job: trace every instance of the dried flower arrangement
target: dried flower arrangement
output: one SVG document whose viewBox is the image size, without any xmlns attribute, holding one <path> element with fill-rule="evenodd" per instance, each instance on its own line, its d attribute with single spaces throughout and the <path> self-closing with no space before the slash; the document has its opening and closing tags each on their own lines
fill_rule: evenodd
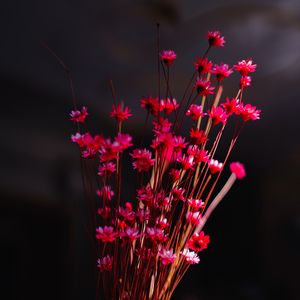
<svg viewBox="0 0 300 300">
<path fill-rule="evenodd" d="M 260 111 L 250 104 L 245 104 L 244 93 L 252 81 L 249 74 L 255 72 L 256 66 L 251 59 L 240 61 L 231 68 L 226 64 L 215 65 L 206 57 L 211 49 L 224 46 L 225 40 L 217 30 L 207 34 L 208 47 L 204 54 L 194 63 L 195 69 L 182 97 L 179 102 L 173 97 L 170 85 L 170 69 L 176 59 L 176 54 L 173 50 L 161 51 L 158 44 L 158 96 L 141 99 L 140 105 L 146 112 L 145 131 L 152 118 L 152 131 L 154 136 L 149 147 L 144 146 L 143 141 L 136 143 L 134 149 L 132 136 L 123 131 L 124 124 L 132 115 L 131 110 L 115 99 L 110 117 L 115 118 L 117 125 L 116 135 L 112 139 L 99 135 L 91 135 L 83 125 L 89 112 L 85 106 L 80 111 L 75 106 L 69 117 L 76 123 L 78 132 L 72 135 L 72 139 L 79 147 L 84 162 L 93 160 L 96 166 L 91 172 L 97 177 L 98 188 L 92 191 L 94 204 L 97 208 L 93 217 L 94 239 L 96 245 L 98 274 L 97 288 L 99 299 L 170 299 L 174 290 L 190 266 L 200 262 L 199 253 L 208 247 L 210 238 L 202 229 L 213 211 L 237 179 L 242 179 L 246 174 L 243 164 L 236 162 L 230 164 L 231 175 L 225 184 L 213 198 L 217 184 L 231 152 L 246 122 L 259 119 Z M 241 74 L 236 96 L 220 104 L 224 81 L 234 70 Z M 222 135 L 230 118 L 235 125 L 226 154 L 221 163 L 215 158 Z M 127 183 L 122 171 L 126 168 L 133 168 L 137 174 L 136 195 L 124 195 L 121 188 Z M 181 136 L 184 121 L 192 123 L 189 136 Z M 131 157 L 132 165 L 124 166 L 124 155 Z M 164 84 L 164 98 L 161 97 L 161 84 Z M 126 154 L 128 148 L 133 149 Z"/>
</svg>

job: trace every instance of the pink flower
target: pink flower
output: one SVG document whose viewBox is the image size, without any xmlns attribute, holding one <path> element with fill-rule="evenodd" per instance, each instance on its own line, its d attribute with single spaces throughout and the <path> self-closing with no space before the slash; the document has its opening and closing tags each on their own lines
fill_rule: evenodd
<svg viewBox="0 0 300 300">
<path fill-rule="evenodd" d="M 165 111 L 166 114 L 170 114 L 171 113 L 179 107 L 179 103 L 178 105 L 177 102 L 175 98 L 172 99 L 168 98 L 166 100 L 162 99 L 160 102 L 160 104 L 159 108 L 161 111 Z"/>
<path fill-rule="evenodd" d="M 135 149 L 130 155 L 132 156 L 134 160 L 133 165 L 134 169 L 135 169 L 139 172 L 145 172 L 149 171 L 149 170 L 154 163 L 154 159 L 151 159 L 151 153 L 149 150 L 145 149 Z"/>
<path fill-rule="evenodd" d="M 118 236 L 118 232 L 115 232 L 113 227 L 109 226 L 103 226 L 105 227 L 100 227 L 96 228 L 96 238 L 101 240 L 101 241 L 105 243 L 107 242 L 111 242 L 115 241 L 116 237 Z"/>
<path fill-rule="evenodd" d="M 184 250 L 179 253 L 184 257 L 186 262 L 189 264 L 198 264 L 200 262 L 200 258 L 198 257 L 197 253 L 196 253 L 193 251 L 189 251 L 189 249 L 185 248 Z"/>
<path fill-rule="evenodd" d="M 131 115 L 132 116 L 131 112 L 128 108 L 128 107 L 123 108 L 120 104 L 116 105 L 113 105 L 113 109 L 110 115 L 110 116 L 115 118 L 117 121 L 118 122 L 123 122 L 123 121 L 128 119 Z"/>
<path fill-rule="evenodd" d="M 137 190 L 137 199 L 142 202 L 143 202 L 144 205 L 150 205 L 150 204 L 153 200 L 153 192 L 150 186 L 151 185 L 149 185 L 145 187 L 141 187 L 141 188 Z"/>
<path fill-rule="evenodd" d="M 184 192 L 185 194 L 185 189 L 183 188 L 175 188 L 177 187 L 173 188 L 171 191 L 172 196 L 173 194 L 173 199 L 176 200 L 180 200 L 184 201 L 185 199 Z"/>
<path fill-rule="evenodd" d="M 118 213 L 119 218 L 128 222 L 133 221 L 135 217 L 135 215 L 134 211 L 131 210 L 126 207 L 125 208 L 121 207 L 120 206 Z"/>
<path fill-rule="evenodd" d="M 201 162 L 207 162 L 209 159 L 208 151 L 207 151 L 203 149 L 199 149 L 198 146 L 194 145 L 191 146 L 190 145 L 187 151 L 187 154 L 195 156 L 194 157 L 195 164 L 197 164 Z"/>
<path fill-rule="evenodd" d="M 221 33 L 218 31 L 209 31 L 207 35 L 208 39 L 208 42 L 210 47 L 223 47 L 225 43 L 225 41 L 224 37 L 221 37 Z"/>
<path fill-rule="evenodd" d="M 240 87 L 241 89 L 245 89 L 247 87 L 251 85 L 251 77 L 249 76 L 242 76 L 240 80 Z"/>
<path fill-rule="evenodd" d="M 211 159 L 208 163 L 208 166 L 211 173 L 213 174 L 217 173 L 221 171 L 223 167 L 223 163 L 219 162 L 218 161 L 218 160 Z"/>
<path fill-rule="evenodd" d="M 169 173 L 170 177 L 172 178 L 172 182 L 175 182 L 179 180 L 180 178 L 180 170 L 179 170 L 172 168 Z"/>
<path fill-rule="evenodd" d="M 207 234 L 206 236 L 202 230 L 198 235 L 197 233 L 193 234 L 193 235 L 189 241 L 188 239 L 187 246 L 188 248 L 198 252 L 203 250 L 207 248 L 207 247 L 210 242 L 210 238 Z"/>
<path fill-rule="evenodd" d="M 138 221 L 139 220 L 141 222 L 143 222 L 149 220 L 150 216 L 150 214 L 149 210 L 143 209 L 139 209 L 136 213 L 135 215 Z"/>
<path fill-rule="evenodd" d="M 199 212 L 188 212 L 186 215 L 186 217 L 187 221 L 191 223 L 193 225 L 198 225 L 200 223 L 201 213 Z"/>
<path fill-rule="evenodd" d="M 234 114 L 238 114 L 239 112 L 240 104 L 240 100 L 236 98 L 232 98 L 232 100 L 230 100 L 227 96 L 226 98 L 226 102 L 221 104 L 221 106 L 225 109 L 226 113 L 228 116 Z"/>
<path fill-rule="evenodd" d="M 199 73 L 199 74 L 203 74 L 211 72 L 211 70 L 213 63 L 206 58 L 199 58 L 198 61 L 194 62 L 194 64 Z"/>
<path fill-rule="evenodd" d="M 202 200 L 198 199 L 194 199 L 190 198 L 189 200 L 188 198 L 188 204 L 189 204 L 193 211 L 198 211 L 196 210 L 203 209 L 205 207 L 205 203 Z"/>
<path fill-rule="evenodd" d="M 225 111 L 224 111 L 222 107 L 218 106 L 219 107 L 212 107 L 210 111 L 208 112 L 208 116 L 212 119 L 212 123 L 214 126 L 220 123 L 221 123 L 225 124 L 227 120 L 228 116 Z"/>
<path fill-rule="evenodd" d="M 172 125 L 167 118 L 163 118 L 161 117 L 157 120 L 159 121 L 153 121 L 154 128 L 153 130 L 156 134 L 161 133 L 168 133 Z"/>
<path fill-rule="evenodd" d="M 193 169 L 194 163 L 195 165 L 194 161 L 194 157 L 191 155 L 188 156 L 184 155 L 183 156 L 179 156 L 176 161 L 180 163 L 183 170 Z"/>
<path fill-rule="evenodd" d="M 115 143 L 117 143 L 120 152 L 121 152 L 133 145 L 131 142 L 132 141 L 132 137 L 128 134 L 122 133 L 118 133 L 117 137 L 115 139 Z"/>
<path fill-rule="evenodd" d="M 230 164 L 230 168 L 231 172 L 235 174 L 235 175 L 238 179 L 242 179 L 246 176 L 246 172 L 243 164 L 239 162 L 233 162 Z"/>
<path fill-rule="evenodd" d="M 148 237 L 154 242 L 163 242 L 167 240 L 167 237 L 162 229 L 154 227 L 146 227 L 146 232 Z"/>
<path fill-rule="evenodd" d="M 118 153 L 120 149 L 119 148 L 119 144 L 116 143 L 112 143 L 110 139 L 106 139 L 102 146 L 99 150 L 100 156 L 100 161 L 102 162 L 106 162 L 117 158 Z"/>
<path fill-rule="evenodd" d="M 164 219 L 158 219 L 156 220 L 156 224 L 157 228 L 161 229 L 163 230 L 169 226 L 169 225 L 166 218 L 162 218 Z"/>
<path fill-rule="evenodd" d="M 97 210 L 98 216 L 99 214 L 102 218 L 106 219 L 108 218 L 111 211 L 110 207 L 106 206 L 102 208 L 100 208 Z"/>
<path fill-rule="evenodd" d="M 241 76 L 247 76 L 249 73 L 254 72 L 255 72 L 257 65 L 255 64 L 253 64 L 252 59 L 249 59 L 240 61 L 235 65 L 234 64 L 234 69 L 239 72 L 240 72 Z"/>
<path fill-rule="evenodd" d="M 116 170 L 116 165 L 114 163 L 110 162 L 107 162 L 103 163 L 103 164 L 99 166 L 98 171 L 98 175 L 102 176 L 106 174 L 106 175 L 111 176 Z"/>
<path fill-rule="evenodd" d="M 127 227 L 121 235 L 123 238 L 127 239 L 131 242 L 132 242 L 138 238 L 140 237 L 139 230 L 136 228 Z"/>
<path fill-rule="evenodd" d="M 108 256 L 110 255 L 105 255 L 107 256 L 98 259 L 97 262 L 97 266 L 100 270 L 100 272 L 107 271 L 108 271 L 112 270 L 113 262 L 113 257 Z"/>
<path fill-rule="evenodd" d="M 204 115 L 202 108 L 202 106 L 201 105 L 191 104 L 189 109 L 187 110 L 186 115 L 186 116 L 190 116 L 193 120 L 197 120 Z"/>
<path fill-rule="evenodd" d="M 202 96 L 206 96 L 215 92 L 212 91 L 216 88 L 210 86 L 211 82 L 210 81 L 206 81 L 199 78 L 198 78 L 194 86 L 197 90 L 198 95 Z"/>
<path fill-rule="evenodd" d="M 101 197 L 105 200 L 109 200 L 109 202 L 112 198 L 114 194 L 114 193 L 109 185 L 106 185 L 104 186 L 100 189 L 97 190 L 96 193 L 99 197 Z"/>
<path fill-rule="evenodd" d="M 153 115 L 153 116 L 157 116 L 159 111 L 159 105 L 158 98 L 153 98 L 149 96 L 148 98 L 143 98 L 139 101 L 141 101 L 141 107 L 146 109 L 148 112 L 149 113 Z"/>
<path fill-rule="evenodd" d="M 80 123 L 84 123 L 86 118 L 88 115 L 87 107 L 83 106 L 80 112 L 80 110 L 75 110 L 71 111 L 70 115 L 70 119 L 75 122 Z"/>
<path fill-rule="evenodd" d="M 173 151 L 176 152 L 180 152 L 185 148 L 188 143 L 185 142 L 185 138 L 184 138 L 180 136 L 174 136 L 173 139 Z"/>
<path fill-rule="evenodd" d="M 190 134 L 191 140 L 193 144 L 200 145 L 202 144 L 208 140 L 207 136 L 206 136 L 204 131 L 202 130 L 195 129 L 195 131 L 192 127 Z"/>
<path fill-rule="evenodd" d="M 172 50 L 165 50 L 161 52 L 160 56 L 163 61 L 167 66 L 171 66 L 176 58 L 177 57 L 176 53 Z"/>
<path fill-rule="evenodd" d="M 215 74 L 218 81 L 222 81 L 227 77 L 233 73 L 233 72 L 229 67 L 227 64 L 222 63 L 219 65 L 215 65 L 213 69 L 212 68 L 212 73 L 214 73 Z"/>
<path fill-rule="evenodd" d="M 260 119 L 260 114 L 261 110 L 257 110 L 256 107 L 257 106 L 251 106 L 250 104 L 246 104 L 246 105 L 241 104 L 241 105 L 239 108 L 239 113 L 241 116 L 243 120 L 243 121 L 256 120 Z"/>
<path fill-rule="evenodd" d="M 176 254 L 174 254 L 172 249 L 170 250 L 165 249 L 161 249 L 159 252 L 159 257 L 163 265 L 166 265 L 174 263 L 176 256 Z"/>
</svg>

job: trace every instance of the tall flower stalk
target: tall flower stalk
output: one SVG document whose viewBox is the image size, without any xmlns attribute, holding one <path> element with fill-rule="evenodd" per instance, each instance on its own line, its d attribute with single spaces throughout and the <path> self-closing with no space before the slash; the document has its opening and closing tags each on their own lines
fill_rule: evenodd
<svg viewBox="0 0 300 300">
<path fill-rule="evenodd" d="M 133 143 L 133 137 L 124 131 L 124 125 L 132 115 L 131 110 L 116 98 L 114 93 L 115 102 L 110 116 L 116 120 L 118 130 L 112 139 L 101 135 L 91 135 L 84 125 L 89 111 L 85 106 L 80 110 L 75 108 L 69 116 L 77 125 L 78 131 L 71 138 L 78 145 L 83 159 L 84 175 L 86 175 L 87 160 L 94 162 L 92 170 L 88 171 L 90 177 L 84 177 L 85 188 L 92 194 L 92 224 L 96 255 L 98 299 L 136 299 L 165 300 L 170 299 L 175 289 L 190 266 L 200 262 L 199 254 L 209 246 L 210 237 L 204 233 L 203 227 L 215 208 L 227 193 L 236 179 L 242 179 L 246 175 L 244 166 L 237 162 L 230 164 L 231 176 L 218 194 L 215 189 L 243 127 L 248 121 L 260 119 L 260 111 L 250 104 L 246 103 L 244 95 L 251 82 L 249 74 L 255 72 L 256 66 L 251 60 L 242 60 L 231 68 L 226 64 L 215 65 L 207 57 L 212 48 L 223 47 L 226 41 L 219 32 L 208 32 L 208 47 L 204 54 L 194 63 L 195 70 L 179 102 L 173 96 L 170 80 L 171 70 L 178 56 L 173 50 L 158 51 L 158 96 L 142 98 L 139 103 L 146 113 L 144 132 L 151 123 L 153 136 L 150 146 L 145 146 L 144 141 Z M 234 71 L 240 72 L 240 77 L 236 95 L 227 98 L 221 103 L 224 82 Z M 132 168 L 137 175 L 135 195 L 125 195 L 122 188 L 127 184 L 124 169 Z M 234 131 L 230 133 L 225 157 L 217 157 L 220 142 L 229 121 L 234 122 Z M 182 136 L 182 129 L 190 126 L 189 136 Z M 124 165 L 124 156 L 131 159 L 131 165 Z M 96 178 L 97 190 L 92 182 Z"/>
</svg>

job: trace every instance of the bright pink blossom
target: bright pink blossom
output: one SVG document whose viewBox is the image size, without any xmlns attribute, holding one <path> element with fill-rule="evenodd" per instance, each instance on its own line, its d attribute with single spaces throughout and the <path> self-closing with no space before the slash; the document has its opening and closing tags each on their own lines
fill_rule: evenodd
<svg viewBox="0 0 300 300">
<path fill-rule="evenodd" d="M 240 61 L 235 65 L 234 64 L 234 69 L 239 72 L 240 72 L 241 76 L 246 76 L 250 73 L 255 72 L 257 65 L 253 63 L 252 59 L 249 59 Z"/>
<path fill-rule="evenodd" d="M 146 227 L 146 233 L 148 237 L 149 238 L 154 242 L 159 242 L 157 243 L 163 242 L 167 240 L 167 237 L 162 229 L 154 227 Z"/>
<path fill-rule="evenodd" d="M 149 170 L 154 163 L 154 159 L 151 159 L 151 153 L 149 150 L 145 149 L 136 149 L 130 154 L 134 160 L 133 165 L 134 169 L 135 169 L 139 172 L 145 172 L 149 171 Z"/>
<path fill-rule="evenodd" d="M 197 120 L 204 115 L 202 108 L 202 106 L 201 105 L 191 104 L 189 108 L 186 113 L 186 116 L 190 116 L 193 120 Z"/>
<path fill-rule="evenodd" d="M 129 134 L 121 133 L 120 134 L 120 131 L 115 139 L 115 143 L 117 143 L 120 152 L 121 152 L 133 145 L 132 142 L 132 138 Z"/>
<path fill-rule="evenodd" d="M 126 207 L 125 208 L 121 207 L 119 207 L 118 215 L 120 219 L 128 222 L 133 221 L 135 217 L 135 215 L 134 211 L 131 210 Z"/>
<path fill-rule="evenodd" d="M 166 229 L 169 225 L 167 221 L 167 218 L 162 218 L 164 219 L 158 219 L 156 220 L 156 224 L 157 228 L 162 229 L 162 230 Z"/>
<path fill-rule="evenodd" d="M 200 145 L 207 141 L 208 139 L 203 130 L 194 129 L 192 128 L 190 132 L 190 134 L 191 140 L 193 144 Z"/>
<path fill-rule="evenodd" d="M 100 190 L 99 188 L 96 192 L 96 194 L 100 197 L 101 197 L 105 200 L 109 200 L 109 202 L 112 198 L 114 194 L 114 193 L 110 186 L 108 185 L 103 186 Z"/>
<path fill-rule="evenodd" d="M 98 169 L 98 175 L 102 176 L 105 175 L 111 176 L 116 170 L 116 165 L 114 163 L 110 162 L 106 162 L 102 164 L 101 164 Z"/>
<path fill-rule="evenodd" d="M 209 46 L 212 47 L 223 47 L 225 43 L 225 41 L 224 37 L 221 37 L 221 33 L 218 31 L 209 31 L 207 35 L 208 39 Z"/>
<path fill-rule="evenodd" d="M 122 105 L 118 104 L 117 105 L 113 105 L 113 109 L 110 115 L 110 116 L 115 118 L 117 121 L 118 122 L 123 122 L 123 121 L 128 119 L 131 115 L 132 116 L 131 112 L 128 108 L 128 107 L 123 108 Z"/>
<path fill-rule="evenodd" d="M 102 218 L 106 219 L 108 218 L 111 211 L 110 207 L 106 206 L 102 208 L 100 208 L 97 210 L 98 216 L 99 214 Z"/>
<path fill-rule="evenodd" d="M 256 120 L 260 119 L 260 114 L 261 110 L 257 110 L 256 107 L 257 106 L 253 106 L 249 104 L 243 105 L 242 103 L 241 106 L 239 108 L 239 113 L 241 116 L 243 120 L 243 121 Z"/>
<path fill-rule="evenodd" d="M 198 212 L 193 212 L 191 211 L 187 213 L 186 216 L 187 221 L 191 223 L 191 224 L 196 226 L 197 225 L 200 223 L 201 213 L 197 211 Z"/>
<path fill-rule="evenodd" d="M 117 158 L 118 154 L 119 150 L 120 152 L 119 145 L 119 144 L 114 142 L 113 144 L 110 139 L 106 139 L 102 146 L 99 150 L 100 156 L 100 161 L 102 162 L 106 162 Z"/>
<path fill-rule="evenodd" d="M 181 187 L 179 188 L 174 187 L 171 191 L 172 196 L 173 194 L 173 199 L 176 200 L 180 200 L 184 201 L 185 199 L 184 192 L 185 194 L 185 189 Z"/>
<path fill-rule="evenodd" d="M 215 93 L 212 91 L 216 88 L 210 86 L 211 84 L 211 82 L 209 81 L 203 80 L 200 78 L 198 78 L 196 82 L 194 87 L 197 89 L 197 92 L 199 96 L 205 96 Z"/>
<path fill-rule="evenodd" d="M 157 116 L 159 111 L 159 102 L 157 97 L 155 98 L 153 98 L 149 96 L 148 98 L 143 98 L 139 101 L 141 101 L 141 107 L 146 109 L 148 113 L 152 114 L 153 116 Z"/>
<path fill-rule="evenodd" d="M 232 162 L 230 165 L 230 169 L 232 173 L 234 173 L 237 178 L 239 179 L 243 179 L 246 175 L 246 173 L 245 168 L 243 164 L 239 162 Z"/>
<path fill-rule="evenodd" d="M 191 147 L 190 145 L 187 151 L 187 154 L 195 156 L 194 157 L 195 164 L 197 164 L 201 162 L 207 162 L 209 160 L 209 156 L 208 151 L 207 151 L 203 149 L 199 149 L 199 147 L 195 145 L 192 145 Z"/>
<path fill-rule="evenodd" d="M 180 175 L 181 171 L 176 169 L 172 168 L 169 173 L 170 177 L 172 178 L 172 182 L 175 182 L 179 180 L 180 179 Z"/>
<path fill-rule="evenodd" d="M 242 76 L 240 80 L 240 89 L 244 89 L 249 86 L 251 85 L 251 77 L 249 76 Z"/>
<path fill-rule="evenodd" d="M 166 265 L 171 264 L 175 261 L 176 255 L 177 254 L 174 254 L 172 249 L 170 250 L 165 249 L 161 249 L 159 252 L 159 257 L 163 265 Z"/>
<path fill-rule="evenodd" d="M 107 255 L 103 257 L 98 259 L 97 262 L 97 266 L 100 270 L 100 272 L 106 271 L 110 271 L 112 270 L 113 262 L 113 257 L 111 257 L 108 255 Z"/>
<path fill-rule="evenodd" d="M 170 114 L 171 113 L 179 107 L 179 103 L 178 105 L 177 102 L 175 98 L 172 99 L 172 100 L 169 98 L 165 99 L 161 99 L 159 107 L 160 111 L 164 111 L 166 114 Z"/>
<path fill-rule="evenodd" d="M 176 159 L 178 160 L 176 161 L 180 163 L 183 170 L 193 169 L 194 164 L 195 164 L 194 160 L 194 156 L 190 155 L 187 156 L 185 155 L 181 156 L 180 156 Z"/>
<path fill-rule="evenodd" d="M 83 106 L 80 112 L 80 110 L 75 110 L 71 111 L 70 115 L 70 119 L 75 122 L 80 123 L 84 123 L 86 118 L 88 115 L 87 107 Z"/>
<path fill-rule="evenodd" d="M 206 236 L 202 230 L 199 234 L 197 233 L 193 234 L 193 235 L 189 241 L 188 239 L 187 246 L 188 248 L 193 250 L 197 252 L 201 251 L 207 248 L 207 247 L 210 242 L 210 238 L 207 234 Z"/>
<path fill-rule="evenodd" d="M 219 107 L 212 107 L 210 111 L 208 112 L 208 116 L 212 119 L 212 123 L 213 125 L 217 125 L 217 124 L 221 123 L 225 124 L 227 120 L 228 116 L 222 107 L 218 106 Z"/>
<path fill-rule="evenodd" d="M 100 227 L 96 228 L 96 238 L 100 240 L 105 243 L 108 242 L 114 242 L 118 235 L 118 232 L 115 232 L 113 227 L 111 226 L 103 226 L 105 227 Z"/>
<path fill-rule="evenodd" d="M 151 201 L 152 203 L 154 198 L 153 192 L 149 184 L 148 186 L 144 187 L 144 186 L 137 190 L 137 199 L 142 202 L 143 202 L 144 205 L 150 205 Z"/>
<path fill-rule="evenodd" d="M 163 118 L 161 117 L 157 120 L 159 121 L 153 121 L 154 128 L 153 130 L 156 134 L 161 133 L 168 133 L 172 125 L 167 118 Z"/>
<path fill-rule="evenodd" d="M 188 203 L 190 207 L 191 207 L 193 211 L 198 211 L 196 210 L 203 209 L 205 207 L 205 203 L 202 200 L 198 199 L 194 199 L 190 198 L 189 200 L 188 198 Z"/>
<path fill-rule="evenodd" d="M 180 136 L 174 136 L 173 139 L 173 151 L 176 152 L 180 152 L 185 148 L 188 143 L 185 142 L 185 138 Z"/>
<path fill-rule="evenodd" d="M 179 253 L 184 257 L 186 262 L 189 264 L 198 264 L 200 262 L 200 258 L 198 257 L 197 253 L 193 252 L 195 251 L 190 251 L 189 249 L 185 248 L 184 250 Z"/>
<path fill-rule="evenodd" d="M 205 74 L 211 72 L 211 70 L 213 63 L 206 58 L 199 58 L 194 64 L 196 68 L 200 75 L 201 74 Z"/>
<path fill-rule="evenodd" d="M 163 61 L 167 66 L 171 66 L 176 58 L 177 57 L 176 53 L 172 50 L 165 50 L 161 52 L 160 56 Z"/>
<path fill-rule="evenodd" d="M 215 65 L 212 70 L 212 74 L 213 73 L 215 74 L 218 81 L 223 81 L 226 77 L 230 76 L 233 72 L 229 67 L 227 64 L 222 63 L 219 65 Z"/>
<path fill-rule="evenodd" d="M 121 233 L 121 237 L 127 239 L 131 242 L 135 241 L 136 239 L 140 237 L 139 230 L 136 228 L 127 227 L 124 231 L 125 232 Z"/>
<path fill-rule="evenodd" d="M 143 222 L 149 220 L 150 216 L 150 214 L 149 210 L 145 209 L 138 209 L 138 210 L 135 214 L 136 217 L 139 222 Z"/>
<path fill-rule="evenodd" d="M 240 100 L 236 98 L 232 98 L 232 100 L 230 100 L 227 96 L 226 98 L 226 102 L 221 104 L 221 106 L 225 109 L 226 113 L 228 116 L 234 114 L 238 114 L 239 112 L 240 104 Z"/>
<path fill-rule="evenodd" d="M 211 173 L 213 174 L 217 173 L 221 171 L 223 167 L 223 163 L 219 162 L 218 161 L 218 160 L 211 159 L 208 163 L 208 166 Z"/>
</svg>

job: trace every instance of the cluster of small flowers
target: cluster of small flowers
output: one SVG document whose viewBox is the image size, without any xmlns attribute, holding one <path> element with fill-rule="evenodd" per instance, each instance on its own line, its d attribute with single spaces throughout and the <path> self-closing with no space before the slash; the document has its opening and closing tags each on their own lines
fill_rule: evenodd
<svg viewBox="0 0 300 300">
<path fill-rule="evenodd" d="M 142 276 L 150 280 L 154 276 L 157 280 L 154 288 L 172 294 L 171 283 L 178 285 L 177 278 L 181 278 L 187 267 L 192 264 L 198 264 L 200 260 L 198 253 L 206 249 L 211 239 L 202 230 L 206 220 L 206 212 L 210 210 L 210 198 L 240 132 L 236 130 L 223 163 L 214 157 L 228 119 L 235 115 L 236 127 L 242 128 L 245 122 L 259 119 L 261 111 L 243 101 L 244 90 L 250 86 L 251 80 L 249 74 L 255 72 L 256 66 L 251 59 L 241 60 L 231 68 L 226 64 L 215 64 L 207 58 L 208 51 L 214 47 L 224 47 L 225 40 L 218 31 L 208 33 L 208 50 L 195 62 L 194 83 L 186 88 L 191 91 L 189 98 L 186 93 L 179 103 L 172 95 L 168 73 L 177 56 L 173 49 L 160 52 L 161 66 L 164 70 L 167 96 L 163 98 L 150 96 L 141 99 L 140 106 L 147 111 L 147 121 L 152 115 L 153 137 L 150 147 L 140 146 L 131 150 L 132 168 L 137 172 L 138 178 L 137 192 L 133 201 L 123 203 L 121 190 L 122 172 L 122 158 L 126 151 L 133 146 L 133 140 L 130 134 L 122 132 L 123 123 L 132 116 L 131 110 L 122 104 L 113 105 L 111 116 L 118 123 L 118 131 L 113 139 L 98 135 L 93 136 L 88 132 L 77 132 L 70 138 L 79 146 L 82 157 L 96 160 L 98 164 L 97 171 L 100 187 L 94 192 L 101 200 L 99 210 L 95 237 L 98 242 L 99 251 L 102 255 L 97 262 L 98 269 L 105 275 L 109 270 L 114 275 L 109 296 L 117 287 L 118 295 L 131 295 L 132 299 L 143 299 L 139 285 L 146 284 L 142 279 L 138 285 L 135 275 L 137 270 Z M 219 104 L 224 80 L 235 71 L 240 72 L 240 80 L 237 95 L 232 98 L 227 97 L 224 103 Z M 234 180 L 246 177 L 242 163 L 236 162 L 229 165 Z M 84 123 L 88 114 L 87 107 L 80 110 L 73 110 L 70 115 L 71 120 L 77 123 Z M 193 123 L 188 137 L 180 135 L 180 128 L 184 119 L 190 119 Z M 216 130 L 217 134 L 210 146 L 209 139 L 212 130 Z M 163 277 L 159 275 L 165 268 L 169 268 Z M 120 284 L 117 278 L 123 278 Z M 188 108 L 182 112 L 183 107 Z M 212 75 L 216 76 L 211 80 Z"/>
</svg>

